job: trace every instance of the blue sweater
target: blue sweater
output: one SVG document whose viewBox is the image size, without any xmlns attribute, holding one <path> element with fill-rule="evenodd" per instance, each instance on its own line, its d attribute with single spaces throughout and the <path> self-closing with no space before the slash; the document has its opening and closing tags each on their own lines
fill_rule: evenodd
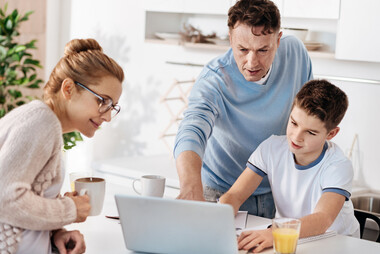
<svg viewBox="0 0 380 254">
<path fill-rule="evenodd" d="M 183 151 L 195 151 L 203 160 L 202 171 L 202 183 L 223 192 L 228 190 L 243 171 L 250 155 L 260 143 L 272 135 L 285 135 L 287 123 L 294 97 L 304 83 L 313 78 L 311 61 L 302 42 L 292 36 L 282 37 L 274 59 L 271 72 L 266 82 L 262 85 L 252 82 L 248 82 L 240 72 L 234 59 L 232 49 L 208 63 L 201 72 L 190 94 L 188 108 L 184 113 L 184 118 L 179 127 L 175 143 L 174 153 L 175 159 Z M 266 176 L 253 195 L 258 195 L 270 192 L 270 186 Z"/>
</svg>

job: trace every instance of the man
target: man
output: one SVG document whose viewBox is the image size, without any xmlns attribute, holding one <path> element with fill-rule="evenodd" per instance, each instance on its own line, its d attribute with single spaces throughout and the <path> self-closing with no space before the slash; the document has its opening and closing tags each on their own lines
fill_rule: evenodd
<svg viewBox="0 0 380 254">
<path fill-rule="evenodd" d="M 293 99 L 303 84 L 313 78 L 311 62 L 303 43 L 294 37 L 282 37 L 279 11 L 272 1 L 265 0 L 240 0 L 228 12 L 228 21 L 231 50 L 211 61 L 202 71 L 193 88 L 189 100 L 189 104 L 178 131 L 174 151 L 180 182 L 180 199 L 215 201 L 229 189 L 244 169 L 248 158 L 261 142 L 273 134 L 284 135 Z M 254 215 L 272 218 L 275 210 L 268 179 L 264 178 L 261 184 L 240 208 Z"/>
</svg>

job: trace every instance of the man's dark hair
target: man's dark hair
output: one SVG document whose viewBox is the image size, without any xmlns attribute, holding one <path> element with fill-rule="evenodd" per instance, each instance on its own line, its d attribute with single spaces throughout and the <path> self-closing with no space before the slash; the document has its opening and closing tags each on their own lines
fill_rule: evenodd
<svg viewBox="0 0 380 254">
<path fill-rule="evenodd" d="M 281 20 L 280 13 L 276 5 L 272 1 L 266 0 L 240 0 L 233 6 L 229 9 L 228 16 L 228 26 L 230 30 L 234 29 L 236 24 L 239 23 L 245 24 L 251 27 L 263 26 L 262 34 L 264 35 L 273 33 L 280 30 L 281 24 Z"/>
<path fill-rule="evenodd" d="M 310 115 L 314 116 L 321 120 L 325 124 L 325 128 L 329 131 L 337 127 L 343 118 L 348 107 L 348 99 L 346 94 L 339 88 L 332 84 L 326 80 L 311 80 L 306 83 L 301 89 L 296 96 L 293 103 L 293 107 L 296 106 L 306 111 Z"/>
</svg>

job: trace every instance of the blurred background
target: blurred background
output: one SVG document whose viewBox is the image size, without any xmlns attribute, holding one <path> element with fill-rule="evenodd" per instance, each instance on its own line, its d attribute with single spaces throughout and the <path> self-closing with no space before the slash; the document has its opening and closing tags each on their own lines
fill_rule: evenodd
<svg viewBox="0 0 380 254">
<path fill-rule="evenodd" d="M 21 13 L 33 11 L 28 20 L 20 25 L 20 42 L 36 39 L 38 49 L 33 52 L 34 58 L 38 59 L 43 67 L 38 72 L 39 77 L 46 81 L 52 69 L 62 55 L 65 44 L 73 38 L 95 38 L 100 44 L 106 53 L 117 61 L 125 71 L 122 96 L 119 103 L 122 109 L 120 113 L 112 122 L 103 125 L 93 138 L 78 142 L 75 147 L 65 152 L 65 163 L 68 172 L 79 171 L 96 171 L 120 177 L 135 178 L 142 172 L 166 175 L 173 186 L 178 186 L 172 151 L 175 134 L 187 102 L 186 98 L 196 77 L 204 64 L 228 49 L 227 11 L 235 0 L 146 0 L 142 1 L 124 0 L 10 0 L 0 0 L 1 7 L 8 1 L 8 12 L 16 8 Z M 380 106 L 380 49 L 378 29 L 380 18 L 374 11 L 380 9 L 380 2 L 363 0 L 359 6 L 354 0 L 275 0 L 282 14 L 283 33 L 296 35 L 303 41 L 312 59 L 315 78 L 327 78 L 346 92 L 350 101 L 349 109 L 341 125 L 341 131 L 334 140 L 353 161 L 355 169 L 355 186 L 368 188 L 375 192 L 380 192 L 380 171 L 378 166 L 380 135 L 378 128 L 380 121 L 378 110 Z M 34 95 L 41 96 L 43 88 L 33 91 Z"/>
</svg>

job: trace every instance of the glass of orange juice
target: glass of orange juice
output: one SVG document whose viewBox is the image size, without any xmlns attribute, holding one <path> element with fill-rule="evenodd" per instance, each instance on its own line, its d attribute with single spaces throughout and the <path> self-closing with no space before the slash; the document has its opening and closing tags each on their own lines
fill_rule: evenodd
<svg viewBox="0 0 380 254">
<path fill-rule="evenodd" d="M 76 172 L 72 172 L 69 174 L 69 178 L 70 182 L 71 190 L 73 193 L 75 190 L 75 185 L 74 183 L 76 179 L 81 178 L 89 177 L 93 176 L 92 173 L 93 172 L 85 171 L 78 171 Z"/>
<path fill-rule="evenodd" d="M 273 240 L 274 252 L 277 254 L 292 254 L 296 253 L 297 242 L 299 238 L 300 229 L 301 221 L 297 219 L 287 218 L 277 218 L 272 220 L 272 228 Z"/>
</svg>

